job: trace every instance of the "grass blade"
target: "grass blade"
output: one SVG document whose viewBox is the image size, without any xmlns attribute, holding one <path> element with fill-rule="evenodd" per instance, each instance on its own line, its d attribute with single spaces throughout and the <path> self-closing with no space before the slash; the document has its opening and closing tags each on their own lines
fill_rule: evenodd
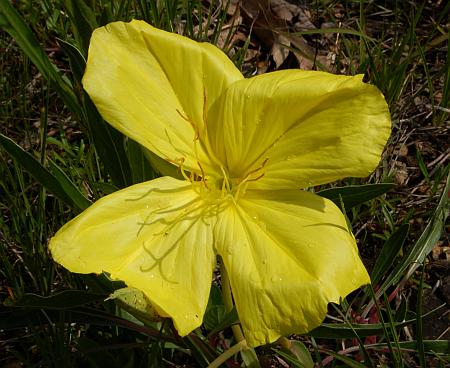
<svg viewBox="0 0 450 368">
<path fill-rule="evenodd" d="M 336 352 L 329 350 L 325 350 L 321 349 L 321 352 L 323 352 L 334 357 L 335 359 L 340 361 L 344 363 L 346 367 L 357 368 L 365 368 L 368 367 L 364 364 L 358 362 L 344 355 L 336 353 Z"/>
<path fill-rule="evenodd" d="M 88 48 L 91 34 L 94 29 L 98 27 L 96 16 L 93 10 L 82 0 L 64 0 L 64 6 L 71 21 L 73 32 L 79 46 L 83 51 L 86 55 Z"/>
<path fill-rule="evenodd" d="M 155 177 L 152 168 L 143 151 L 143 148 L 136 142 L 128 138 L 127 143 L 127 151 L 129 160 L 133 183 L 140 183 L 145 181 L 150 180 Z"/>
<path fill-rule="evenodd" d="M 124 141 L 124 136 L 103 120 L 99 113 L 87 94 L 82 91 L 81 80 L 85 69 L 86 61 L 80 51 L 73 45 L 69 43 L 60 41 L 62 48 L 69 60 L 73 75 L 78 88 L 80 92 L 80 100 L 82 100 L 85 117 L 82 121 L 84 124 L 84 128 L 89 136 L 95 147 L 97 152 L 113 182 L 117 186 L 121 188 L 132 184 L 132 180 L 130 164 L 125 150 Z"/>
<path fill-rule="evenodd" d="M 51 160 L 48 160 L 50 167 L 51 172 L 57 180 L 60 183 L 64 190 L 69 196 L 73 202 L 78 208 L 83 210 L 90 206 L 91 202 L 87 199 L 75 185 L 58 165 Z"/>
<path fill-rule="evenodd" d="M 400 265 L 399 270 L 392 275 L 393 283 L 399 280 L 404 269 L 409 266 L 408 271 L 404 277 L 404 280 L 408 280 L 415 271 L 423 262 L 425 258 L 431 251 L 434 246 L 441 236 L 446 220 L 449 214 L 449 203 L 450 181 L 450 174 L 449 174 L 438 204 L 434 213 L 424 231 L 410 252 L 405 262 Z"/>
<path fill-rule="evenodd" d="M 60 310 L 68 309 L 84 305 L 96 301 L 103 301 L 107 298 L 108 294 L 94 294 L 79 290 L 67 290 L 48 296 L 42 296 L 34 294 L 25 294 L 15 302 L 13 302 L 8 298 L 3 305 L 10 307 L 31 308 L 46 308 Z"/>
<path fill-rule="evenodd" d="M 350 186 L 326 189 L 318 192 L 316 194 L 329 199 L 333 201 L 337 206 L 341 207 L 341 199 L 347 211 L 353 207 L 377 197 L 385 193 L 394 187 L 396 184 L 386 183 L 379 183 L 377 184 L 371 184 L 356 186 Z"/>
<path fill-rule="evenodd" d="M 403 224 L 398 230 L 393 233 L 385 243 L 374 265 L 371 277 L 373 285 L 377 285 L 382 278 L 390 267 L 393 261 L 399 252 L 403 245 L 405 241 L 409 231 L 409 224 Z"/>
<path fill-rule="evenodd" d="M 425 273 L 425 268 L 423 263 L 421 275 L 419 283 L 416 306 L 416 328 L 417 348 L 420 366 L 422 368 L 426 367 L 425 360 L 425 356 L 423 340 L 423 323 L 422 319 L 423 305 L 423 288 Z"/>
<path fill-rule="evenodd" d="M 14 8 L 9 0 L 0 0 L 0 27 L 7 31 L 13 37 L 24 52 L 36 66 L 46 80 L 48 80 L 71 111 L 79 118 L 83 116 L 80 106 L 70 84 L 60 73 L 55 65 L 51 61 L 40 45 L 38 41 L 26 23 Z"/>
<path fill-rule="evenodd" d="M 81 211 L 88 207 L 90 203 L 75 186 L 65 175 L 60 173 L 56 176 L 51 173 L 43 166 L 29 153 L 25 151 L 13 141 L 0 133 L 0 144 L 12 158 L 13 158 L 29 172 L 37 181 L 45 187 L 57 197 L 67 204 L 77 206 Z"/>
</svg>

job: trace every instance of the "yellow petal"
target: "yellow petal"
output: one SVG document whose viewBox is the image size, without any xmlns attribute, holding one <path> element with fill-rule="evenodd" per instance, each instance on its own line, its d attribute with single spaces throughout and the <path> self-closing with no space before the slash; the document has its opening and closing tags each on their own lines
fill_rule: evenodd
<svg viewBox="0 0 450 368">
<path fill-rule="evenodd" d="M 221 112 L 216 114 L 222 117 L 208 130 L 212 145 L 221 159 L 226 160 L 230 177 L 243 178 L 249 172 L 261 167 L 267 159 L 263 178 L 252 183 L 253 188 L 263 189 L 300 188 L 326 183 L 348 176 L 363 177 L 373 171 L 379 162 L 381 153 L 390 133 L 390 120 L 388 107 L 381 93 L 374 86 L 362 83 L 362 76 L 353 77 L 332 75 L 327 73 L 296 70 L 287 70 L 258 76 L 234 83 L 226 92 L 221 105 Z"/>
<path fill-rule="evenodd" d="M 133 186 L 114 193 L 101 199 L 60 229 L 50 242 L 50 249 L 54 259 L 68 269 L 77 273 L 108 272 L 114 278 L 122 280 L 129 286 L 143 291 L 161 316 L 170 316 L 180 334 L 185 335 L 200 325 L 207 303 L 215 261 L 211 227 L 202 201 L 192 189 L 191 184 L 168 177 L 158 179 Z"/>
<path fill-rule="evenodd" d="M 91 38 L 86 70 L 83 80 L 83 85 L 104 118 L 113 126 L 166 160 L 173 162 L 183 160 L 186 170 L 198 169 L 197 160 L 206 166 L 210 158 L 205 151 L 204 133 L 205 117 L 210 107 L 230 83 L 243 77 L 226 55 L 213 45 L 193 41 L 185 37 L 159 30 L 142 21 L 135 20 L 130 23 L 117 22 L 111 23 L 94 31 Z"/>
<path fill-rule="evenodd" d="M 215 230 L 217 252 L 222 256 L 229 275 L 238 313 L 247 340 L 251 347 L 273 342 L 281 336 L 293 333 L 304 333 L 318 326 L 325 317 L 328 302 L 338 302 L 343 297 L 360 286 L 370 282 L 369 277 L 359 257 L 354 237 L 348 230 L 344 217 L 337 207 L 330 201 L 311 193 L 298 190 L 283 190 L 279 191 L 249 191 L 239 201 L 238 205 L 231 205 L 220 214 Z"/>
</svg>

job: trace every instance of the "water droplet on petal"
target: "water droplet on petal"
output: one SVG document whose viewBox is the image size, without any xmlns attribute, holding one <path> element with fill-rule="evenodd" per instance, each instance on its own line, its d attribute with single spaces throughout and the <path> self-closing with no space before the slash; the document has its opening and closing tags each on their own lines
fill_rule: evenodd
<svg viewBox="0 0 450 368">
<path fill-rule="evenodd" d="M 250 273 L 249 278 L 250 283 L 254 284 L 258 282 L 258 278 L 256 274 L 254 273 Z"/>
<path fill-rule="evenodd" d="M 278 276 L 279 275 L 274 275 L 273 277 L 272 275 L 271 281 L 274 282 L 278 282 L 282 281 L 282 277 Z"/>
<path fill-rule="evenodd" d="M 226 250 L 229 255 L 233 255 L 235 251 L 234 246 L 230 245 L 228 245 Z"/>
</svg>

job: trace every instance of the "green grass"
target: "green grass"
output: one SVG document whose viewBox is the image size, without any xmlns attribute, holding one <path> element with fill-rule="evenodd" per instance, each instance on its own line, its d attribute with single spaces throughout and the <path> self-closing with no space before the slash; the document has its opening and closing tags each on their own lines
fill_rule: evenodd
<svg viewBox="0 0 450 368">
<path fill-rule="evenodd" d="M 196 1 L 90 0 L 49 0 L 17 2 L 15 11 L 8 0 L 0 0 L 0 131 L 0 270 L 0 366 L 22 363 L 26 367 L 150 367 L 173 366 L 206 367 L 224 351 L 217 341 L 232 342 L 230 327 L 236 320 L 236 311 L 227 312 L 217 285 L 213 287 L 204 327 L 184 338 L 177 337 L 169 320 L 161 324 L 141 321 L 112 300 L 103 300 L 122 284 L 101 276 L 71 274 L 53 262 L 47 248 L 48 239 L 66 222 L 95 200 L 120 188 L 155 177 L 157 173 L 146 160 L 139 145 L 128 140 L 104 122 L 80 85 L 90 34 L 93 29 L 114 20 L 143 19 L 160 28 L 181 33 L 196 40 L 218 43 L 242 70 L 253 72 L 261 59 L 268 60 L 271 70 L 270 56 L 248 23 L 232 17 L 226 4 Z M 449 147 L 445 134 L 449 125 L 450 61 L 448 20 L 450 4 L 435 5 L 424 2 L 326 1 L 309 1 L 311 20 L 320 29 L 292 32 L 303 37 L 318 57 L 333 53 L 335 62 L 328 65 L 318 62 L 313 64 L 318 69 L 324 67 L 333 72 L 349 74 L 365 73 L 367 79 L 383 91 L 391 109 L 394 127 L 390 143 L 376 172 L 365 180 L 351 179 L 316 189 L 343 208 L 357 238 L 363 260 L 371 273 L 374 285 L 353 293 L 339 306 L 330 307 L 329 316 L 322 326 L 304 336 L 297 337 L 289 349 L 282 342 L 237 356 L 238 365 L 255 366 L 279 359 L 295 367 L 310 367 L 313 360 L 318 366 L 376 367 L 443 366 L 449 363 L 450 347 L 443 337 L 425 335 L 427 322 L 448 310 L 448 305 L 429 313 L 422 293 L 443 282 L 445 274 L 432 268 L 435 259 L 430 255 L 440 239 L 449 242 L 442 233 L 448 213 L 449 167 L 445 155 Z M 400 180 L 398 161 L 408 169 L 406 180 Z M 336 24 L 325 32 L 319 25 L 326 22 Z M 400 147 L 407 147 L 408 154 L 401 153 Z"/>
</svg>

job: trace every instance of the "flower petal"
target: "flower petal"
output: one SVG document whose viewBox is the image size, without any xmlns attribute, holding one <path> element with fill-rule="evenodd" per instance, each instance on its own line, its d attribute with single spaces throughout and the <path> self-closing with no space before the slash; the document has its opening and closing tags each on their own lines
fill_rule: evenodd
<svg viewBox="0 0 450 368">
<path fill-rule="evenodd" d="M 185 37 L 159 30 L 142 21 L 135 20 L 129 23 L 117 22 L 111 23 L 94 31 L 90 43 L 86 72 L 83 78 L 83 85 L 102 115 L 111 125 L 149 149 L 164 159 L 172 162 L 184 159 L 184 165 L 187 170 L 199 169 L 197 165 L 198 160 L 207 165 L 208 159 L 203 140 L 205 116 L 209 108 L 229 85 L 234 81 L 243 78 L 240 72 L 221 50 L 210 44 L 196 42 Z"/>
<path fill-rule="evenodd" d="M 202 201 L 192 189 L 191 184 L 168 177 L 165 177 L 132 186 L 104 197 L 59 230 L 49 243 L 54 260 L 75 273 L 99 273 L 103 271 L 110 273 L 113 278 L 121 279 L 129 286 L 143 291 L 160 314 L 172 318 L 177 329 L 181 335 L 185 335 L 201 324 L 208 299 L 215 259 L 213 248 L 212 230 Z"/>
<path fill-rule="evenodd" d="M 293 333 L 304 333 L 318 326 L 325 317 L 328 302 L 338 302 L 349 293 L 360 286 L 370 282 L 369 277 L 360 259 L 353 235 L 348 231 L 345 218 L 336 206 L 330 201 L 311 193 L 299 190 L 281 190 L 279 191 L 248 191 L 237 206 L 231 205 L 221 213 L 214 231 L 217 251 L 222 257 L 230 278 L 234 299 L 246 339 L 251 346 L 255 346 L 273 342 L 281 336 Z"/>
<path fill-rule="evenodd" d="M 258 76 L 234 83 L 226 92 L 222 100 L 220 117 L 216 126 L 209 129 L 211 143 L 219 157 L 226 160 L 231 177 L 242 178 L 252 171 L 261 167 L 266 160 L 263 178 L 252 183 L 253 188 L 263 189 L 302 188 L 325 183 L 349 176 L 364 177 L 374 170 L 378 163 L 384 146 L 390 134 L 390 120 L 388 107 L 382 95 L 375 86 L 362 83 L 362 76 L 353 77 L 332 75 L 327 73 L 296 70 L 286 70 Z"/>
</svg>

